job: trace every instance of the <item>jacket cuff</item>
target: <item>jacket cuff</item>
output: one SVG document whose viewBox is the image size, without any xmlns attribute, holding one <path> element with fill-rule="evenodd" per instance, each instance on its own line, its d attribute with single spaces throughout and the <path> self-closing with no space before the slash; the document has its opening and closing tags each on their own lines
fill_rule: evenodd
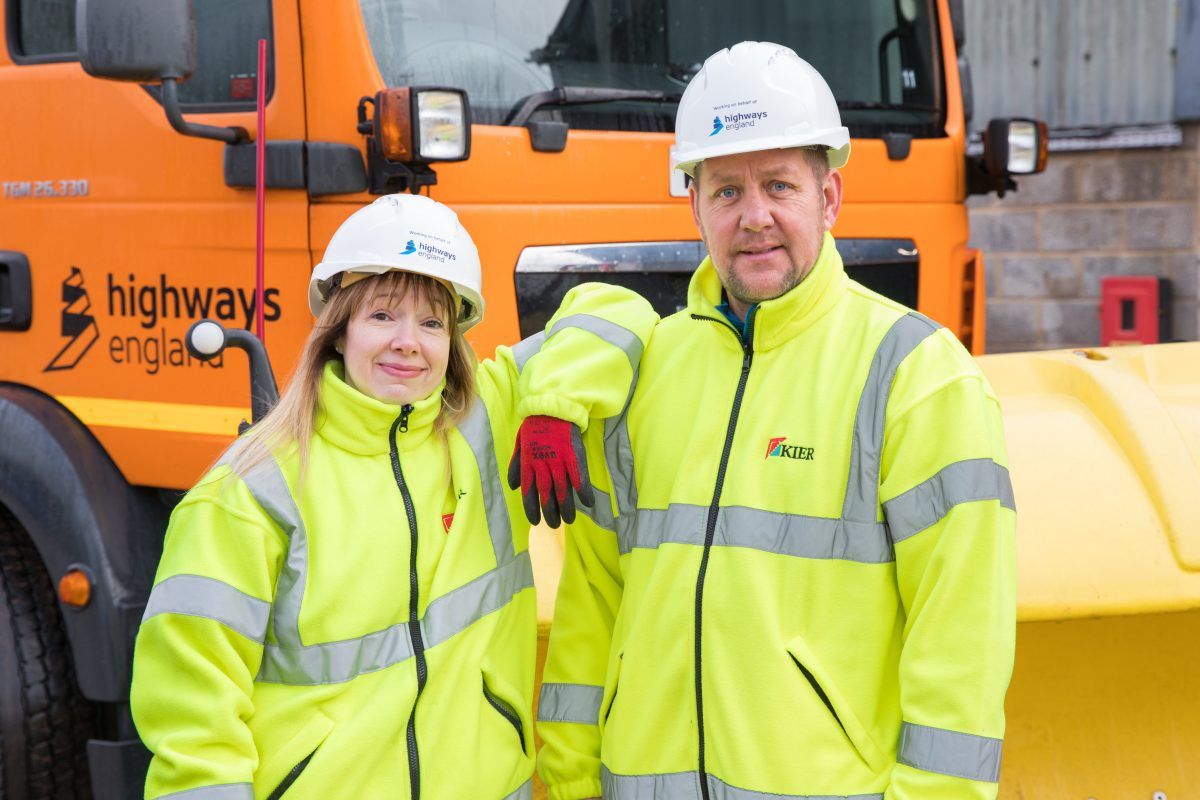
<svg viewBox="0 0 1200 800">
<path fill-rule="evenodd" d="M 575 424 L 581 431 L 586 431 L 589 419 L 587 409 L 581 404 L 552 395 L 535 395 L 527 397 L 520 401 L 517 407 L 517 415 L 522 421 L 527 417 L 539 415 L 554 417 Z"/>
<path fill-rule="evenodd" d="M 567 783 L 560 783 L 549 786 L 549 800 L 585 800 L 589 798 L 599 798 L 602 794 L 601 782 L 598 777 L 584 779 Z"/>
</svg>

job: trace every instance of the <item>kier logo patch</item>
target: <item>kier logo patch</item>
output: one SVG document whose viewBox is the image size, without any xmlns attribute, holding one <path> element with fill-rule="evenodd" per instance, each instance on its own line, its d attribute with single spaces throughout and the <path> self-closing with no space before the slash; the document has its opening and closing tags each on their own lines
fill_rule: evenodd
<svg viewBox="0 0 1200 800">
<path fill-rule="evenodd" d="M 776 457 L 810 461 L 814 460 L 814 448 L 787 444 L 787 437 L 773 437 L 769 441 L 764 458 Z"/>
<path fill-rule="evenodd" d="M 453 513 L 449 514 L 442 514 L 442 521 L 445 533 L 449 533 L 453 524 L 454 514 Z"/>
</svg>

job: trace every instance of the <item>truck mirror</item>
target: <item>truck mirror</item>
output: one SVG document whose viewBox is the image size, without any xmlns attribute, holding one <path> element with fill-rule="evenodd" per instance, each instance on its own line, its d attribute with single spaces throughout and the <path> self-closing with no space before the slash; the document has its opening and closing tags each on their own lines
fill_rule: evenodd
<svg viewBox="0 0 1200 800">
<path fill-rule="evenodd" d="M 76 28 L 80 62 L 86 72 L 96 77 L 145 83 L 160 82 L 165 79 L 186 80 L 194 72 L 196 47 L 193 0 L 76 0 Z"/>
<path fill-rule="evenodd" d="M 984 135 L 984 167 L 989 174 L 998 177 L 1041 173 L 1045 168 L 1048 151 L 1048 133 L 1046 124 L 1038 120 L 1016 118 L 1012 119 L 1000 118 L 991 120 Z"/>
<path fill-rule="evenodd" d="M 178 103 L 177 84 L 191 76 L 195 68 L 196 37 L 193 0 L 76 0 L 76 32 L 81 65 L 87 73 L 96 77 L 119 80 L 161 84 L 161 101 L 168 120 L 174 129 L 185 135 L 218 140 L 233 144 L 248 140 L 248 133 L 242 127 L 222 127 L 194 124 L 184 119 Z"/>
<path fill-rule="evenodd" d="M 1019 118 L 996 118 L 989 122 L 983 136 L 983 154 L 967 156 L 967 194 L 987 194 L 995 191 L 1002 199 L 1008 191 L 1015 191 L 1018 186 L 1013 176 L 1036 174 L 1044 171 L 1047 162 L 1049 137 L 1046 123 L 1039 120 Z"/>
</svg>

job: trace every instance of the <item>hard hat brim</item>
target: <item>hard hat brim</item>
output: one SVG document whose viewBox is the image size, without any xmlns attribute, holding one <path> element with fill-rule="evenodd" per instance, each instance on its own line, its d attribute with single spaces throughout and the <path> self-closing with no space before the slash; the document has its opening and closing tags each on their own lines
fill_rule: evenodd
<svg viewBox="0 0 1200 800">
<path fill-rule="evenodd" d="M 832 135 L 821 134 L 800 137 L 792 136 L 773 137 L 744 142 L 730 142 L 720 145 L 696 149 L 686 154 L 686 158 L 679 158 L 675 145 L 671 149 L 671 161 L 673 169 L 677 169 L 694 178 L 695 166 L 704 161 L 718 157 L 770 150 L 818 146 L 825 146 L 830 167 L 836 169 L 844 167 L 849 158 L 851 147 L 848 130 L 843 127 L 838 134 Z"/>
<path fill-rule="evenodd" d="M 420 270 L 407 270 L 388 265 L 370 265 L 354 264 L 346 265 L 336 262 L 321 262 L 315 270 L 309 285 L 308 299 L 310 310 L 315 317 L 319 317 L 333 292 L 337 289 L 329 287 L 329 282 L 338 276 L 347 274 L 357 276 L 351 281 L 341 280 L 338 289 L 362 279 L 391 272 L 409 272 L 431 278 L 446 286 L 450 289 L 458 305 L 459 313 L 458 328 L 464 332 L 481 321 L 484 310 L 484 301 L 479 293 L 451 278 L 435 274 L 427 268 Z M 322 272 L 329 278 L 317 277 Z"/>
</svg>

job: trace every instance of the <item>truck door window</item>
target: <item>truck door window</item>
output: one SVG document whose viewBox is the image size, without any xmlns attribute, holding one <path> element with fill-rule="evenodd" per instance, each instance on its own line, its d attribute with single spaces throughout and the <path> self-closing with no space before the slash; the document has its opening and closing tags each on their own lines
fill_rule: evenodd
<svg viewBox="0 0 1200 800">
<path fill-rule="evenodd" d="M 76 60 L 75 0 L 6 0 L 6 26 L 9 50 L 15 63 L 39 63 Z"/>
<path fill-rule="evenodd" d="M 272 43 L 271 0 L 194 0 L 196 32 L 196 69 L 189 80 L 180 84 L 178 94 L 183 111 L 216 111 L 254 109 L 257 65 L 257 42 L 262 37 Z M 268 77 L 267 98 L 273 93 L 273 51 L 268 45 Z"/>
<path fill-rule="evenodd" d="M 257 43 L 260 38 L 272 39 L 271 0 L 194 0 L 196 35 L 196 68 L 190 79 L 179 85 L 179 98 L 183 111 L 222 111 L 254 108 L 257 64 Z M 14 61 L 21 64 L 78 60 L 75 23 L 76 0 L 5 0 L 8 45 Z M 273 68 L 268 69 L 268 98 L 273 91 Z M 147 87 L 156 97 L 158 87 Z M 269 65 L 273 63 L 273 54 L 269 52 Z"/>
<path fill-rule="evenodd" d="M 445 85 L 467 90 L 476 123 L 502 124 L 522 97 L 560 85 L 650 90 L 677 96 L 709 54 L 742 40 L 773 41 L 788 45 L 825 75 L 843 108 L 843 119 L 855 136 L 880 136 L 888 130 L 925 138 L 944 135 L 939 53 L 932 0 L 914 0 L 901 5 L 895 0 L 737 0 L 384 0 L 359 0 L 372 51 L 387 85 Z M 588 106 L 544 107 L 533 117 L 560 119 L 578 129 L 672 131 L 675 103 L 618 101 Z"/>
</svg>

